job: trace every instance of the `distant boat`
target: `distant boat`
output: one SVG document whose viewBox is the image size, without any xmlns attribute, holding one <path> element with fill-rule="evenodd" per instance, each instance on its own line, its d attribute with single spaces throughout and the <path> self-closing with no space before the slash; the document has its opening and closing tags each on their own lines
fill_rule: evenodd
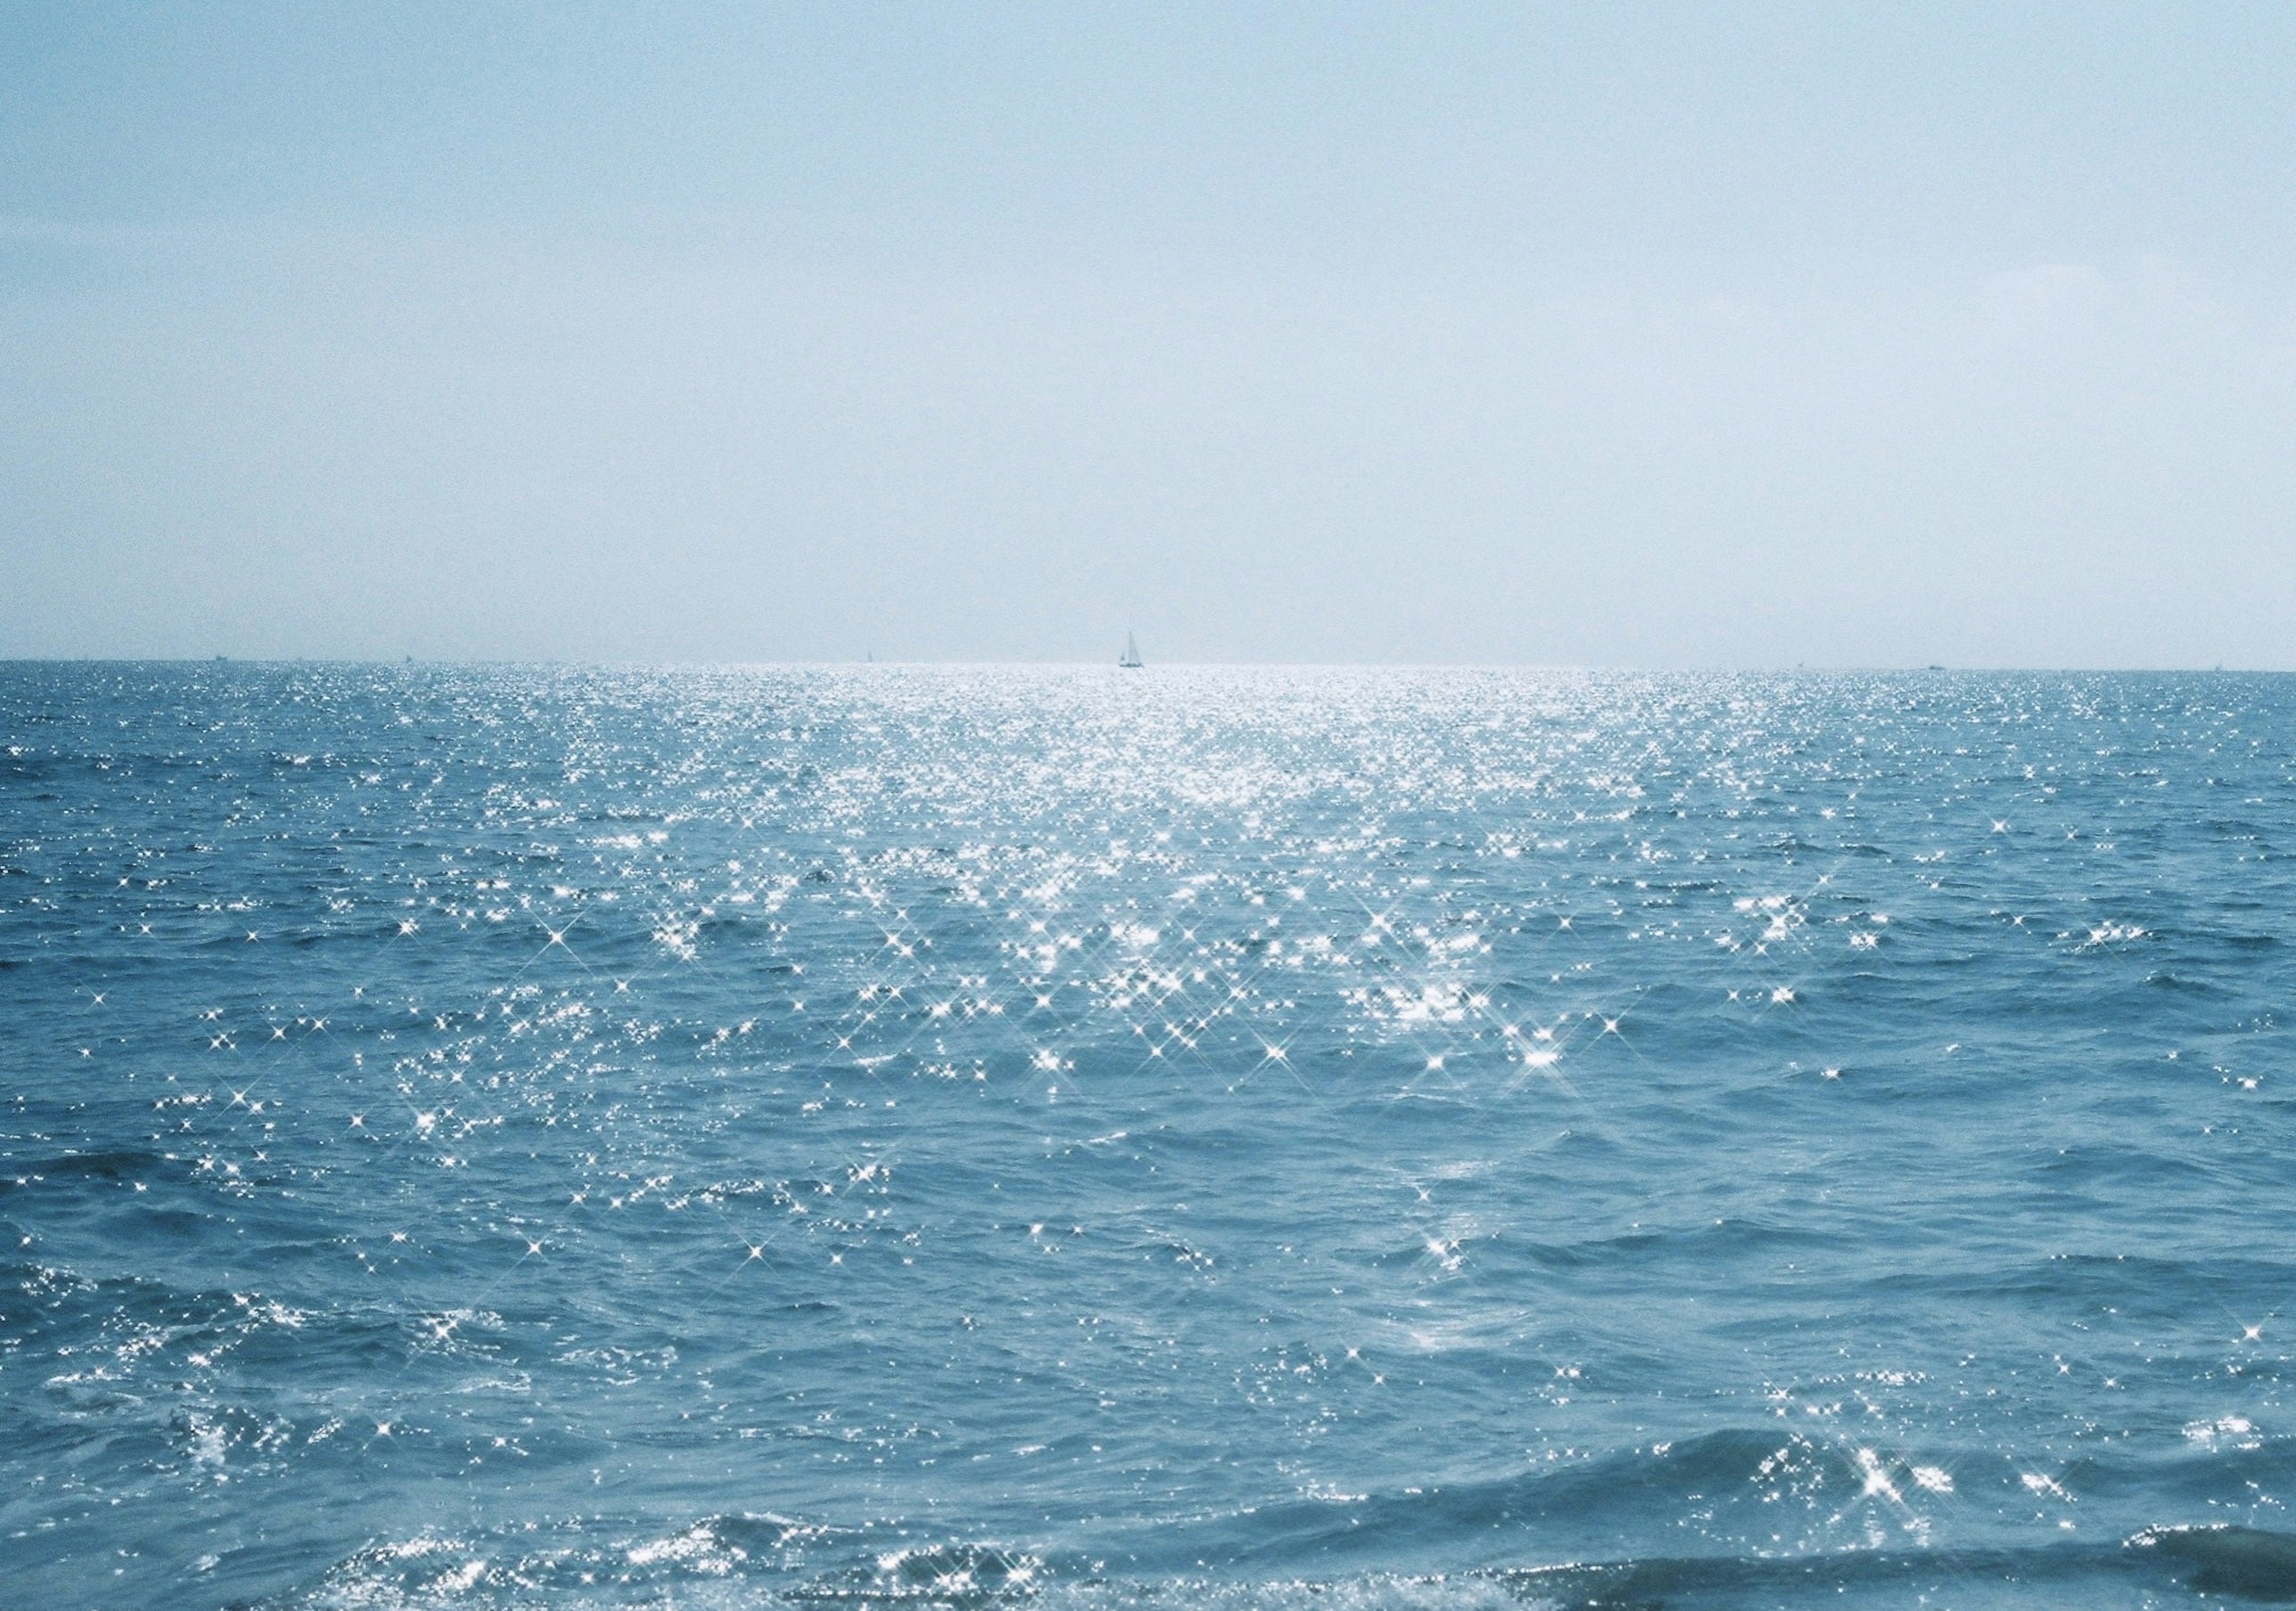
<svg viewBox="0 0 2296 1611">
<path fill-rule="evenodd" d="M 1139 654 L 1133 633 L 1128 629 L 1126 647 L 1118 663 L 1120 669 L 1138 669 L 1143 667 L 1144 663 Z"/>
</svg>

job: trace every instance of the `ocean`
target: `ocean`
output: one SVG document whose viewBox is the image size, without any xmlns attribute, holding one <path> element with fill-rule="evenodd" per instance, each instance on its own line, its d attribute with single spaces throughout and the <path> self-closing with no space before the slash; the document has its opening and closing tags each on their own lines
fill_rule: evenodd
<svg viewBox="0 0 2296 1611">
<path fill-rule="evenodd" d="M 2296 678 L 2244 675 L 1637 675 L 1473 670 L 862 667 L 671 670 L 222 663 L 0 665 L 0 1602 L 20 1607 L 2129 1607 L 2296 1599 L 2296 1133 L 2286 1026 L 2296 971 Z"/>
</svg>

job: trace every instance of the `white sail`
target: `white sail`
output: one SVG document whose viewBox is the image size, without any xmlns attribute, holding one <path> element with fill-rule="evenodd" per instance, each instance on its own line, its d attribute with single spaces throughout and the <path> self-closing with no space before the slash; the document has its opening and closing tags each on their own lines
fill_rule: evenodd
<svg viewBox="0 0 2296 1611">
<path fill-rule="evenodd" d="M 1133 633 L 1128 629 L 1126 647 L 1123 654 L 1118 662 L 1119 667 L 1136 669 L 1143 665 Z"/>
</svg>

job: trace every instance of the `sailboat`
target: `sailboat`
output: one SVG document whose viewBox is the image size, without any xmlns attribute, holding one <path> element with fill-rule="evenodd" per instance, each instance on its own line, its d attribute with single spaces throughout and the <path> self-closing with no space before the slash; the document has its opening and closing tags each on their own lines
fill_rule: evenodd
<svg viewBox="0 0 2296 1611">
<path fill-rule="evenodd" d="M 1144 664 L 1140 657 L 1133 633 L 1128 629 L 1126 647 L 1118 663 L 1120 669 L 1139 669 Z"/>
</svg>

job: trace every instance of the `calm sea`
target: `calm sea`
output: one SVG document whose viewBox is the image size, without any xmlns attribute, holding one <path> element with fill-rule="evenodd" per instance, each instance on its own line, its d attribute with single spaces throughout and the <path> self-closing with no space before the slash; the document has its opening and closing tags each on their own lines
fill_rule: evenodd
<svg viewBox="0 0 2296 1611">
<path fill-rule="evenodd" d="M 2241 676 L 1894 675 L 1685 677 L 1344 670 L 721 670 L 14 664 L 0 678 L 0 1602 L 28 1607 L 2133 1606 L 2296 1597 L 2296 1075 L 2282 1017 L 2296 1007 L 2296 679 Z"/>
</svg>

